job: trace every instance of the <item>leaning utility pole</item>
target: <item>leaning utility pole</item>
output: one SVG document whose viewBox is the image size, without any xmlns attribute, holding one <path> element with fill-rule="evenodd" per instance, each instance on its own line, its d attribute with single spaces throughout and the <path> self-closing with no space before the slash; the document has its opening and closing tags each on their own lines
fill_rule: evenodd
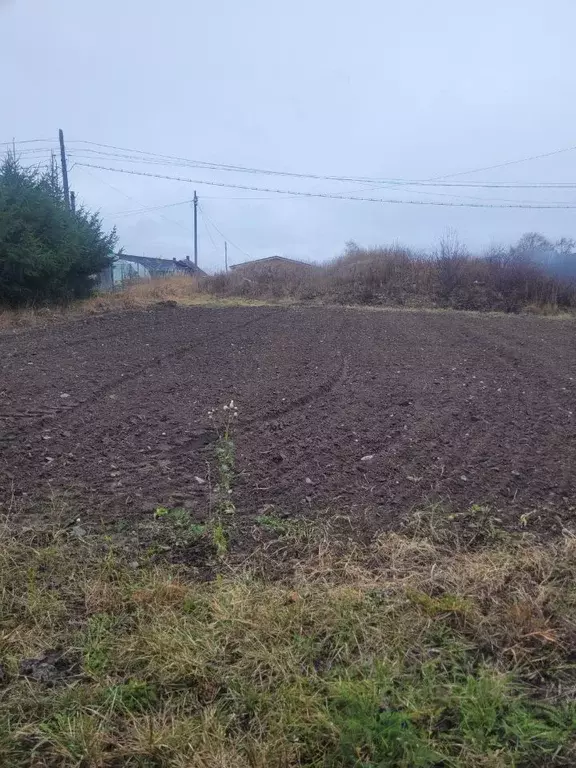
<svg viewBox="0 0 576 768">
<path fill-rule="evenodd" d="M 68 174 L 66 154 L 64 140 L 64 135 L 61 128 L 59 131 L 59 137 L 61 158 L 63 189 L 66 204 L 69 210 L 71 208 L 68 178 Z"/>
<path fill-rule="evenodd" d="M 197 221 L 198 199 L 196 191 L 194 191 L 193 206 L 194 204 L 194 263 L 197 268 L 198 265 L 198 242 Z"/>
<path fill-rule="evenodd" d="M 226 240 L 224 244 L 225 256 L 225 271 L 227 274 L 228 270 L 228 246 Z"/>
<path fill-rule="evenodd" d="M 76 200 L 75 193 L 74 191 L 70 191 L 70 199 L 71 211 L 74 215 L 76 212 Z"/>
</svg>

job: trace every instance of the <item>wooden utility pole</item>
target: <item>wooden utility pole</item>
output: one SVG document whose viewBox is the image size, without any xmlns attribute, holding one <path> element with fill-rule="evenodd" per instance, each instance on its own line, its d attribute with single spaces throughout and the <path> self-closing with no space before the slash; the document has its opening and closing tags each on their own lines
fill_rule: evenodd
<svg viewBox="0 0 576 768">
<path fill-rule="evenodd" d="M 65 201 L 69 211 L 71 207 L 67 163 L 63 131 L 60 128 L 59 133 L 59 137 L 61 157 L 63 188 Z"/>
<path fill-rule="evenodd" d="M 70 204 L 72 213 L 75 214 L 76 212 L 76 200 L 75 193 L 74 191 L 70 191 Z"/>
<path fill-rule="evenodd" d="M 50 181 L 52 188 L 52 190 L 55 191 L 59 189 L 59 174 L 57 162 L 55 154 L 53 150 L 51 152 L 50 179 Z"/>
<path fill-rule="evenodd" d="M 198 265 L 198 240 L 197 221 L 198 199 L 196 191 L 194 191 L 193 205 L 194 207 L 194 263 L 197 268 Z"/>
<path fill-rule="evenodd" d="M 228 270 L 228 248 L 226 240 L 224 244 L 225 254 L 225 271 L 227 274 Z"/>
</svg>

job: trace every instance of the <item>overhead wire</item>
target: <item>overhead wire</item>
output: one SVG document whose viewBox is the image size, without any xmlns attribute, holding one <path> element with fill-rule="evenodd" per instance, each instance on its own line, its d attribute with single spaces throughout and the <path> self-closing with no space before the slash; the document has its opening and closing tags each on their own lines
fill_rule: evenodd
<svg viewBox="0 0 576 768">
<path fill-rule="evenodd" d="M 239 246 L 222 232 L 211 218 L 204 210 L 203 214 L 213 227 L 223 239 L 226 243 L 227 242 L 244 255 L 250 259 L 251 255 Z"/>
<path fill-rule="evenodd" d="M 548 182 L 494 181 L 472 182 L 441 182 L 433 183 L 429 181 L 411 180 L 366 180 L 352 178 L 348 179 L 341 178 L 336 180 L 347 183 L 354 183 L 363 185 L 360 189 L 348 190 L 352 192 L 359 192 L 374 189 L 387 189 L 400 190 L 423 187 L 429 189 L 442 188 L 465 189 L 532 189 L 567 190 L 576 188 L 576 182 Z M 203 165 L 182 164 L 170 162 L 154 161 L 144 161 L 137 158 L 132 158 L 117 156 L 97 155 L 93 157 L 72 152 L 68 156 L 76 160 L 101 161 L 108 161 L 180 168 L 193 168 L 204 171 L 218 171 L 227 170 L 217 166 L 211 167 Z M 442 194 L 428 191 L 422 194 Z M 307 180 L 313 177 L 302 177 Z M 325 181 L 331 180 L 326 177 Z"/>
<path fill-rule="evenodd" d="M 106 181 L 95 175 L 89 173 L 92 177 L 108 186 L 110 188 L 133 202 L 137 205 L 141 205 L 143 209 L 147 208 L 140 203 L 140 202 L 130 195 Z M 163 219 L 171 224 L 175 224 L 189 233 L 193 231 L 184 225 L 180 222 L 176 221 L 164 216 L 163 214 L 157 214 Z M 81 164 L 77 163 L 78 166 L 86 167 Z"/>
<path fill-rule="evenodd" d="M 501 163 L 465 171 L 458 172 L 441 176 L 434 177 L 428 180 L 433 181 L 440 180 L 492 170 L 545 158 L 564 153 L 574 151 L 576 150 L 576 145 L 568 147 L 520 159 L 508 161 Z"/>
<path fill-rule="evenodd" d="M 444 179 L 512 165 L 575 150 L 576 147 L 569 147 L 542 154 L 485 167 L 427 179 L 408 179 L 329 175 L 294 172 L 210 162 L 119 147 L 112 145 L 76 140 L 79 143 L 116 150 L 116 153 L 108 153 L 87 148 L 81 150 L 126 161 L 160 165 L 173 165 L 252 174 L 282 176 L 307 179 L 370 184 L 475 187 L 505 187 L 516 188 L 519 182 L 451 182 L 441 183 Z M 557 187 L 564 188 L 568 184 L 553 182 L 531 182 L 522 184 L 522 188 Z M 576 186 L 572 181 L 568 186 Z"/>
<path fill-rule="evenodd" d="M 25 144 L 38 143 L 54 142 L 57 140 L 53 138 L 47 139 L 38 139 L 16 140 L 12 140 L 4 142 L 0 142 L 0 146 Z"/>
<path fill-rule="evenodd" d="M 349 190 L 348 193 L 362 192 L 368 190 L 394 189 L 394 191 L 403 192 L 408 192 L 414 194 L 443 197 L 449 197 L 461 200 L 477 200 L 487 202 L 502 202 L 532 205 L 542 204 L 540 205 L 571 205 L 573 201 L 564 201 L 550 200 L 546 201 L 534 200 L 523 200 L 495 197 L 482 197 L 457 193 L 425 190 L 410 184 L 400 186 L 380 185 L 372 185 L 354 190 Z"/>
<path fill-rule="evenodd" d="M 48 146 L 19 149 L 17 151 L 17 156 L 26 156 L 38 154 L 44 154 L 45 152 L 56 151 L 56 147 L 48 145 Z"/>
<path fill-rule="evenodd" d="M 168 164 L 167 161 L 175 161 L 180 165 L 188 165 L 209 170 L 219 170 L 266 175 L 275 175 L 309 179 L 372 184 L 373 183 L 411 185 L 428 185 L 439 186 L 433 182 L 440 182 L 444 180 L 532 161 L 576 150 L 576 145 L 500 163 L 438 176 L 423 180 L 399 179 L 382 179 L 373 177 L 326 175 L 274 170 L 196 160 L 170 155 L 145 151 L 85 140 L 72 140 L 67 143 L 86 145 L 82 151 L 112 157 L 119 160 L 152 164 Z M 550 188 L 554 187 L 569 188 L 576 186 L 574 183 L 542 182 L 525 183 L 520 186 L 515 182 L 451 182 L 450 186 L 468 186 L 491 187 L 509 186 L 510 188 Z M 49 143 L 51 148 L 58 148 L 54 138 L 1 141 L 2 146 L 42 143 Z M 24 152 L 42 150 L 42 148 L 33 148 L 29 150 L 20 150 Z M 102 152 L 102 149 L 112 149 L 117 153 Z M 90 147 L 99 147 L 95 151 Z M 68 153 L 75 154 L 76 149 Z"/>
<path fill-rule="evenodd" d="M 112 167 L 93 164 L 77 163 L 78 166 L 131 175 L 153 178 L 225 188 L 288 195 L 311 198 L 319 198 L 379 203 L 384 204 L 453 207 L 505 209 L 576 209 L 576 204 L 526 204 L 506 203 L 500 204 L 480 202 L 452 202 L 433 200 L 405 200 L 354 196 L 341 194 L 287 190 L 272 188 L 188 178 Z"/>
<path fill-rule="evenodd" d="M 135 215 L 148 212 L 152 212 L 164 209 L 193 203 L 193 198 L 188 198 L 184 200 L 171 203 L 130 210 L 119 211 L 107 214 L 108 216 L 117 217 Z M 202 198 L 217 201 L 281 201 L 291 196 L 279 197 L 277 195 L 259 196 L 232 196 L 234 197 L 215 195 L 203 195 Z M 298 200 L 302 199 L 296 196 L 294 199 Z"/>
<path fill-rule="evenodd" d="M 291 194 L 280 197 L 278 195 L 258 196 L 236 196 L 232 197 L 215 195 L 203 195 L 203 199 L 209 199 L 219 201 L 227 201 L 231 200 L 240 201 L 266 201 L 279 202 L 289 199 L 300 201 L 306 198 Z M 120 217 L 133 215 L 160 210 L 192 203 L 193 199 L 188 199 L 172 203 L 131 210 L 119 211 L 108 215 L 114 217 Z M 532 204 L 538 204 L 547 205 L 552 203 L 556 206 L 564 205 L 571 206 L 571 201 L 546 201 L 524 200 L 512 200 L 504 198 L 484 198 L 476 196 L 462 195 L 458 195 L 458 199 L 465 199 L 491 201 Z M 415 194 L 432 195 L 436 195 L 446 197 L 457 197 L 450 193 L 432 192 L 421 190 L 409 190 L 405 190 Z"/>
<path fill-rule="evenodd" d="M 80 152 L 75 149 L 68 154 L 76 161 L 104 157 L 110 160 L 125 162 L 192 167 L 204 169 L 260 174 L 268 174 L 300 178 L 369 184 L 379 182 L 385 187 L 370 187 L 409 191 L 413 194 L 448 197 L 479 201 L 479 205 L 456 202 L 444 203 L 436 201 L 387 200 L 339 194 L 291 191 L 196 180 L 195 182 L 230 188 L 268 192 L 272 195 L 283 195 L 283 198 L 273 197 L 260 199 L 277 199 L 312 197 L 327 197 L 335 199 L 355 199 L 381 203 L 444 205 L 452 207 L 523 207 L 536 209 L 573 208 L 573 204 L 566 201 L 529 201 L 504 198 L 486 198 L 418 189 L 423 186 L 446 187 L 473 187 L 483 189 L 501 188 L 514 189 L 576 189 L 576 182 L 445 182 L 443 180 L 531 161 L 576 150 L 576 145 L 519 159 L 422 180 L 390 179 L 298 173 L 248 167 L 195 160 L 84 140 L 74 140 L 70 143 L 84 145 Z M 2 145 L 22 145 L 42 143 L 50 143 L 47 147 L 20 148 L 20 153 L 40 155 L 58 148 L 55 139 L 29 139 L 3 142 Z M 75 162 L 73 166 L 94 167 L 112 171 L 130 173 L 127 169 L 111 168 Z M 507 204 L 502 206 L 492 205 L 493 201 Z M 131 215 L 132 212 L 121 212 L 116 215 Z M 176 203 L 164 206 L 169 208 L 183 203 Z M 154 209 L 141 206 L 141 211 Z M 140 175 L 152 175 L 135 171 Z M 363 188 L 352 192 L 362 192 Z M 163 206 L 158 206 L 155 210 L 160 210 Z M 163 176 L 168 180 L 174 177 Z M 81 152 L 90 153 L 88 157 Z"/>
<path fill-rule="evenodd" d="M 121 211 L 113 213 L 107 214 L 108 216 L 119 217 L 151 212 L 173 207 L 177 207 L 183 205 L 192 203 L 194 199 L 189 199 L 173 203 L 140 208 L 135 210 Z"/>
<path fill-rule="evenodd" d="M 212 244 L 215 251 L 217 251 L 218 247 L 215 242 L 213 238 L 211 233 L 208 228 L 207 221 L 202 208 L 200 204 L 198 204 L 198 209 L 200 212 L 204 227 Z"/>
</svg>

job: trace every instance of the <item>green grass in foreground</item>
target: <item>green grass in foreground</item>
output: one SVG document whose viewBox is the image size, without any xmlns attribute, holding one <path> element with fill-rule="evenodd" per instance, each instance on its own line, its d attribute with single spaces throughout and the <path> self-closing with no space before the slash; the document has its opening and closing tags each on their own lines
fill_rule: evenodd
<svg viewBox="0 0 576 768">
<path fill-rule="evenodd" d="M 431 766 L 573 766 L 576 762 L 576 706 L 573 701 L 575 666 L 572 656 L 576 612 L 576 542 L 570 539 L 547 545 L 512 540 L 471 552 L 458 551 L 428 539 L 390 534 L 379 538 L 368 551 L 299 537 L 300 558 L 280 581 L 265 578 L 266 550 L 252 572 L 223 563 L 215 581 L 196 583 L 184 569 L 160 564 L 132 568 L 106 539 L 80 542 L 62 533 L 16 539 L 5 531 L 0 552 L 1 645 L 0 724 L 0 762 L 1 766 L 232 768 Z M 21 660 L 44 657 L 47 666 L 26 667 Z"/>
</svg>

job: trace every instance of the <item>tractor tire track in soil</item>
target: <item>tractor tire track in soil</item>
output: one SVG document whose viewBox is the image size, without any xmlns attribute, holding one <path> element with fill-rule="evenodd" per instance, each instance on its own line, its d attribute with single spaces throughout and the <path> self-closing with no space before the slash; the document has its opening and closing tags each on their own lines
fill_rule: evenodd
<svg viewBox="0 0 576 768">
<path fill-rule="evenodd" d="M 241 412 L 235 429 L 238 474 L 234 488 L 239 520 L 264 511 L 301 516 L 333 513 L 347 516 L 359 537 L 399 526 L 409 510 L 437 500 L 461 512 L 474 504 L 490 504 L 507 527 L 517 529 L 520 515 L 531 512 L 530 525 L 550 533 L 574 525 L 576 449 L 576 323 L 568 320 L 439 312 L 368 311 L 333 308 L 162 308 L 106 315 L 13 334 L 0 333 L 0 505 L 23 518 L 59 504 L 83 520 L 141 519 L 157 506 L 184 506 L 201 522 L 208 512 L 215 437 L 207 412 L 234 398 Z"/>
</svg>

